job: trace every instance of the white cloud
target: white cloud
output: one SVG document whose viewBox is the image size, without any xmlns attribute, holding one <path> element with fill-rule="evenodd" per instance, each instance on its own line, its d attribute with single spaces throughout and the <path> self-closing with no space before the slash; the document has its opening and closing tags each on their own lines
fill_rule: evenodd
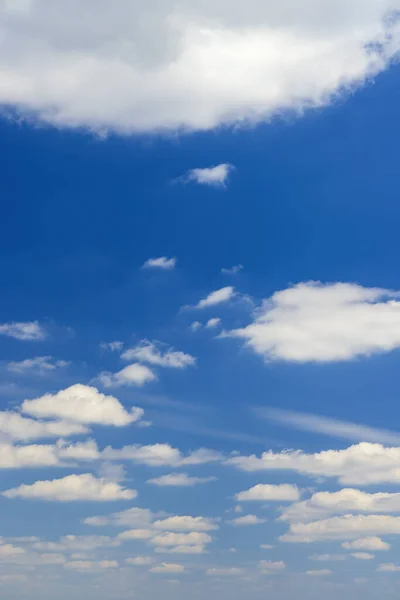
<svg viewBox="0 0 400 600">
<path fill-rule="evenodd" d="M 177 449 L 167 444 L 158 444 L 143 446 L 138 445 L 126 446 L 120 449 L 106 448 L 102 454 L 105 459 L 112 460 L 131 460 L 140 464 L 144 464 L 150 466 L 162 466 L 177 467 L 206 464 L 212 462 L 217 462 L 221 460 L 221 455 L 217 452 L 205 449 L 200 449 L 185 456 Z"/>
<path fill-rule="evenodd" d="M 154 516 L 150 510 L 136 507 L 119 512 L 106 516 L 87 517 L 83 522 L 87 525 L 97 527 L 101 527 L 109 525 L 119 527 L 150 527 Z"/>
<path fill-rule="evenodd" d="M 64 478 L 45 481 L 38 481 L 30 485 L 24 485 L 3 492 L 2 495 L 8 498 L 19 498 L 41 500 L 65 502 L 78 501 L 89 501 L 102 502 L 134 499 L 137 495 L 136 491 L 122 488 L 119 484 L 95 478 L 92 474 L 83 474 L 81 475 L 70 475 Z"/>
<path fill-rule="evenodd" d="M 154 343 L 144 339 L 137 347 L 126 350 L 122 355 L 123 360 L 135 360 L 139 362 L 149 363 L 156 366 L 181 369 L 190 366 L 194 366 L 196 363 L 196 359 L 192 356 L 181 351 L 176 351 L 172 348 L 162 351 L 159 344 Z"/>
<path fill-rule="evenodd" d="M 43 356 L 30 359 L 28 359 L 18 362 L 9 362 L 7 366 L 7 371 L 17 374 L 32 374 L 43 375 L 61 368 L 68 366 L 68 362 L 60 360 L 55 360 L 50 356 Z"/>
<path fill-rule="evenodd" d="M 0 542 L 0 556 L 1 558 L 8 557 L 13 557 L 25 553 L 25 551 L 23 548 L 15 546 L 11 544 L 4 544 Z"/>
<path fill-rule="evenodd" d="M 254 515 L 249 514 L 241 517 L 236 518 L 230 521 L 229 522 L 233 525 L 238 527 L 240 526 L 244 526 L 255 525 L 265 523 L 265 519 L 262 519 Z"/>
<path fill-rule="evenodd" d="M 286 564 L 282 561 L 278 561 L 260 560 L 259 565 L 260 569 L 265 573 L 273 573 L 280 572 L 286 569 Z"/>
<path fill-rule="evenodd" d="M 294 450 L 277 453 L 270 451 L 263 453 L 260 458 L 254 455 L 250 456 L 236 456 L 226 462 L 246 471 L 280 470 L 284 471 L 288 470 L 315 477 L 330 477 L 337 478 L 343 485 L 367 485 L 400 481 L 400 472 L 398 467 L 400 459 L 400 447 L 386 447 L 380 444 L 362 443 L 343 450 L 329 450 L 313 454 L 307 454 L 299 450 Z"/>
<path fill-rule="evenodd" d="M 169 563 L 162 563 L 160 566 L 154 567 L 150 569 L 151 572 L 156 573 L 160 573 L 171 574 L 169 573 L 179 574 L 184 572 L 184 568 L 182 565 Z"/>
<path fill-rule="evenodd" d="M 342 543 L 342 547 L 347 550 L 355 550 L 382 551 L 386 551 L 391 549 L 391 545 L 383 541 L 380 537 L 370 537 L 360 538 L 350 542 L 346 542 Z"/>
<path fill-rule="evenodd" d="M 325 540 L 336 540 L 358 538 L 361 536 L 388 535 L 400 535 L 400 517 L 384 515 L 351 515 L 352 514 L 307 523 L 291 523 L 289 531 L 280 538 L 282 542 L 290 542 L 307 543 Z"/>
<path fill-rule="evenodd" d="M 65 569 L 74 570 L 83 572 L 92 571 L 98 571 L 118 568 L 119 566 L 118 562 L 114 560 L 110 560 L 96 561 L 87 560 L 83 561 L 81 560 L 79 561 L 72 561 L 68 562 L 63 565 Z"/>
<path fill-rule="evenodd" d="M 102 394 L 96 388 L 77 384 L 55 394 L 48 394 L 32 400 L 25 400 L 22 405 L 22 412 L 38 418 L 59 418 L 79 423 L 88 424 L 111 425 L 120 427 L 128 425 L 137 421 L 143 416 L 143 410 L 139 408 L 133 408 L 129 414 L 115 397 Z"/>
<path fill-rule="evenodd" d="M 348 514 L 357 512 L 366 513 L 387 513 L 400 512 L 400 493 L 377 493 L 371 494 L 355 489 L 342 489 L 337 492 L 318 492 L 313 494 L 311 498 L 305 501 L 293 504 L 284 510 L 280 519 L 293 522 L 303 521 L 311 521 L 325 518 L 331 515 L 339 514 Z"/>
<path fill-rule="evenodd" d="M 197 304 L 196 308 L 200 309 L 207 308 L 221 304 L 230 301 L 235 295 L 235 291 L 233 287 L 229 286 L 222 288 L 211 293 L 207 297 L 203 299 Z"/>
<path fill-rule="evenodd" d="M 33 543 L 33 548 L 40 551 L 53 552 L 65 552 L 69 553 L 74 552 L 90 552 L 102 548 L 114 547 L 119 545 L 119 542 L 107 536 L 87 535 L 83 535 L 79 536 L 75 535 L 65 535 L 56 542 L 40 541 Z"/>
<path fill-rule="evenodd" d="M 160 553 L 175 554 L 179 554 L 196 555 L 203 554 L 207 552 L 205 545 L 181 545 L 177 546 L 171 547 L 160 546 L 155 548 L 155 552 Z"/>
<path fill-rule="evenodd" d="M 15 412 L 0 412 L 0 433 L 13 440 L 26 442 L 30 440 L 57 437 L 65 437 L 85 434 L 89 432 L 88 428 L 82 424 L 65 421 L 44 421 L 25 418 Z"/>
<path fill-rule="evenodd" d="M 262 549 L 268 550 L 273 548 L 274 547 L 273 545 L 265 544 L 261 544 L 260 547 Z"/>
<path fill-rule="evenodd" d="M 259 484 L 245 491 L 236 494 L 236 499 L 239 501 L 296 501 L 301 497 L 298 489 L 296 486 L 287 484 L 277 485 L 263 484 Z"/>
<path fill-rule="evenodd" d="M 135 557 L 130 557 L 126 559 L 125 560 L 126 564 L 133 566 L 146 566 L 151 564 L 155 561 L 152 557 L 146 556 L 137 556 Z"/>
<path fill-rule="evenodd" d="M 104 342 L 100 344 L 100 347 L 104 350 L 109 350 L 112 352 L 119 352 L 123 349 L 124 345 L 124 342 L 120 341 L 115 341 L 111 342 L 107 342 L 109 343 Z"/>
<path fill-rule="evenodd" d="M 388 352 L 400 346 L 400 304 L 397 300 L 399 293 L 376 288 L 366 288 L 359 285 L 346 283 L 324 284 L 313 282 L 299 284 L 291 288 L 276 293 L 264 302 L 261 308 L 257 309 L 254 321 L 247 327 L 230 332 L 228 335 L 245 339 L 247 345 L 267 360 L 280 360 L 296 362 L 320 362 L 345 361 L 360 356 L 367 356 L 381 352 Z"/>
<path fill-rule="evenodd" d="M 209 320 L 208 320 L 205 326 L 207 329 L 214 328 L 218 327 L 221 323 L 221 319 L 219 318 L 213 318 Z"/>
<path fill-rule="evenodd" d="M 384 563 L 380 565 L 379 566 L 377 570 L 381 572 L 400 572 L 400 566 L 396 565 L 392 563 Z"/>
<path fill-rule="evenodd" d="M 188 533 L 178 533 L 170 532 L 160 533 L 154 536 L 151 540 L 151 544 L 157 546 L 169 547 L 184 546 L 204 546 L 212 542 L 211 536 L 203 532 L 192 531 Z"/>
<path fill-rule="evenodd" d="M 202 328 L 202 323 L 198 321 L 194 321 L 190 326 L 190 329 L 194 332 L 195 332 Z"/>
<path fill-rule="evenodd" d="M 0 443 L 0 469 L 13 469 L 39 467 L 53 467 L 59 465 L 59 458 L 56 446 L 44 445 L 15 446 L 8 443 Z"/>
<path fill-rule="evenodd" d="M 153 258 L 149 259 L 144 263 L 143 268 L 146 269 L 154 269 L 169 270 L 173 270 L 176 266 L 177 262 L 176 258 L 169 258 L 164 256 L 164 257 Z"/>
<path fill-rule="evenodd" d="M 147 483 L 153 484 L 162 487 L 189 487 L 210 482 L 215 480 L 215 477 L 207 477 L 203 478 L 199 477 L 191 477 L 185 473 L 176 473 L 174 474 L 170 474 L 158 477 L 159 478 L 150 479 Z"/>
<path fill-rule="evenodd" d="M 21 341 L 40 341 L 46 338 L 47 334 L 43 327 L 42 327 L 37 320 L 33 322 L 17 322 L 2 324 L 0 324 L 0 335 L 11 337 Z"/>
<path fill-rule="evenodd" d="M 319 570 L 310 570 L 306 571 L 306 575 L 314 577 L 323 577 L 328 576 L 332 574 L 332 571 L 328 569 L 323 569 Z"/>
<path fill-rule="evenodd" d="M 346 560 L 347 556 L 348 555 L 342 554 L 317 554 L 309 557 L 310 559 L 311 560 L 319 562 L 333 562 L 342 561 Z"/>
<path fill-rule="evenodd" d="M 352 553 L 351 556 L 358 560 L 372 560 L 376 557 L 374 555 L 369 553 L 363 552 L 354 552 L 356 553 Z"/>
<path fill-rule="evenodd" d="M 90 2 L 72 0 L 71 12 L 66 12 L 64 1 L 53 0 L 50 12 L 45 0 L 15 4 L 15 0 L 2 6 L 3 36 L 0 69 L 0 104 L 16 106 L 30 116 L 33 110 L 43 122 L 64 126 L 117 131 L 203 130 L 230 123 L 251 123 L 267 119 L 286 110 L 302 111 L 309 107 L 326 105 L 344 89 L 351 89 L 385 68 L 398 48 L 398 34 L 394 26 L 392 36 L 386 35 L 385 15 L 399 6 L 393 0 L 327 0 L 323 3 L 287 0 L 281 3 L 250 0 L 245 5 L 238 0 L 217 2 L 189 0 L 184 3 L 161 0 L 120 1 L 117 12 L 104 0 L 98 0 L 94 13 Z M 83 25 L 91 23 L 90 31 Z"/>
<path fill-rule="evenodd" d="M 225 187 L 227 183 L 229 176 L 234 169 L 233 165 L 225 163 L 224 163 L 208 168 L 196 168 L 189 171 L 183 179 L 187 182 L 194 182 L 198 184 L 216 187 Z"/>
<path fill-rule="evenodd" d="M 146 366 L 139 364 L 133 364 L 128 366 L 116 373 L 102 372 L 97 379 L 106 388 L 125 386 L 133 386 L 142 387 L 147 383 L 157 379 L 156 375 Z"/>
<path fill-rule="evenodd" d="M 118 539 L 122 541 L 139 540 L 148 540 L 155 536 L 155 532 L 151 529 L 135 529 L 129 530 L 118 534 Z"/>
<path fill-rule="evenodd" d="M 244 269 L 243 265 L 239 264 L 240 265 L 236 265 L 230 268 L 223 268 L 221 269 L 221 273 L 227 275 L 234 275 L 240 272 Z"/>
<path fill-rule="evenodd" d="M 204 532 L 218 529 L 218 526 L 213 519 L 203 517 L 181 516 L 174 516 L 161 520 L 155 521 L 154 526 L 155 529 L 159 529 L 167 531 L 177 531 Z"/>
<path fill-rule="evenodd" d="M 210 568 L 206 570 L 206 575 L 211 576 L 224 577 L 228 577 L 233 576 L 231 577 L 239 576 L 243 574 L 243 569 L 235 567 L 228 567 L 226 568 Z"/>
<path fill-rule="evenodd" d="M 256 408 L 256 415 L 270 421 L 301 430 L 355 441 L 372 442 L 400 445 L 400 434 L 391 431 L 380 429 L 358 424 L 320 416 L 316 415 L 271 408 Z"/>
</svg>

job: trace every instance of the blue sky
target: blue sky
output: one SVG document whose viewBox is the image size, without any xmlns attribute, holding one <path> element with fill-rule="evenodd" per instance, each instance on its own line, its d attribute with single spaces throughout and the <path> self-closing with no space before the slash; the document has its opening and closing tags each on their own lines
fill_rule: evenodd
<svg viewBox="0 0 400 600">
<path fill-rule="evenodd" d="M 281 600 L 321 598 L 350 600 L 399 597 L 400 437 L 396 420 L 399 382 L 400 315 L 398 166 L 399 40 L 395 1 L 326 2 L 282 2 L 282 8 L 251 0 L 245 12 L 240 2 L 186 3 L 122 1 L 118 9 L 101 0 L 94 13 L 92 1 L 71 2 L 71 13 L 57 0 L 49 12 L 43 0 L 1 0 L 0 7 L 1 198 L 0 249 L 2 288 L 0 299 L 0 592 L 2 598 L 118 599 L 244 598 Z"/>
</svg>

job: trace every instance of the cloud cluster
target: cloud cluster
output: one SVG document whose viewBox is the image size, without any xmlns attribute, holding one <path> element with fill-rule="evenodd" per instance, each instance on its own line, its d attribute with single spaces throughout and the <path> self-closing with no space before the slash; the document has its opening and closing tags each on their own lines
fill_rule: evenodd
<svg viewBox="0 0 400 600">
<path fill-rule="evenodd" d="M 0 9 L 2 29 L 0 72 L 0 104 L 15 107 L 24 114 L 36 113 L 42 121 L 60 126 L 85 127 L 102 131 L 110 129 L 122 132 L 194 129 L 203 130 L 234 122 L 258 122 L 285 110 L 303 111 L 307 107 L 326 105 L 343 89 L 351 89 L 385 68 L 399 47 L 398 31 L 387 15 L 398 7 L 395 0 L 327 0 L 322 3 L 288 0 L 281 2 L 250 0 L 245 4 L 237 0 L 175 2 L 171 0 L 119 0 L 117 10 L 105 0 L 97 0 L 95 12 L 89 0 L 70 0 L 68 12 L 62 0 L 53 0 L 51 12 L 45 0 L 27 0 L 23 2 L 3 2 Z"/>
</svg>

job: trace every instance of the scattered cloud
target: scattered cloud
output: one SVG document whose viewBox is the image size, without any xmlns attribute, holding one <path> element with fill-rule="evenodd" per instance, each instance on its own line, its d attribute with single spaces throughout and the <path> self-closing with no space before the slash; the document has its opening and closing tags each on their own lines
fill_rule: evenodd
<svg viewBox="0 0 400 600">
<path fill-rule="evenodd" d="M 173 270 L 176 266 L 177 262 L 177 258 L 170 258 L 163 256 L 164 257 L 152 258 L 148 259 L 144 264 L 142 268 L 145 269 L 154 269 L 169 270 Z"/>
<path fill-rule="evenodd" d="M 212 542 L 212 538 L 209 534 L 202 532 L 197 532 L 193 531 L 188 533 L 176 533 L 170 532 L 160 533 L 154 536 L 150 541 L 152 545 L 160 547 L 199 547 L 203 548 L 208 544 Z"/>
<path fill-rule="evenodd" d="M 377 571 L 382 572 L 400 572 L 400 566 L 396 565 L 393 563 L 384 563 L 380 565 L 379 566 L 377 570 Z"/>
<path fill-rule="evenodd" d="M 310 570 L 306 571 L 306 575 L 313 577 L 323 577 L 328 576 L 332 574 L 332 571 L 328 569 L 323 569 L 319 570 Z"/>
<path fill-rule="evenodd" d="M 400 445 L 400 434 L 390 431 L 316 415 L 272 408 L 257 408 L 256 411 L 257 416 L 279 424 L 301 430 L 354 441 L 373 442 Z"/>
<path fill-rule="evenodd" d="M 18 362 L 9 362 L 7 366 L 8 371 L 15 374 L 28 374 L 45 375 L 58 369 L 67 367 L 70 364 L 66 361 L 53 359 L 51 356 L 43 356 L 25 360 Z"/>
<path fill-rule="evenodd" d="M 286 569 L 286 565 L 285 562 L 281 561 L 276 561 L 262 560 L 259 562 L 259 566 L 262 572 L 265 574 L 277 573 L 282 571 Z"/>
<path fill-rule="evenodd" d="M 148 483 L 162 487 L 191 487 L 196 485 L 201 484 L 207 483 L 215 480 L 215 477 L 192 477 L 185 473 L 173 473 L 156 478 L 148 480 L 147 484 Z"/>
<path fill-rule="evenodd" d="M 147 340 L 143 340 L 137 347 L 126 350 L 122 355 L 122 358 L 129 361 L 134 360 L 140 362 L 148 363 L 155 366 L 180 369 L 196 365 L 196 359 L 192 356 L 181 351 L 176 351 L 172 348 L 163 350 L 160 343 L 151 342 Z"/>
<path fill-rule="evenodd" d="M 233 525 L 238 527 L 240 526 L 244 526 L 255 525 L 265 523 L 265 519 L 262 519 L 254 515 L 250 514 L 244 516 L 238 517 L 230 521 L 229 522 Z"/>
<path fill-rule="evenodd" d="M 68 421 L 48 421 L 25 418 L 18 413 L 10 411 L 11 412 L 0 412 L 0 433 L 12 440 L 25 442 L 37 439 L 52 438 L 59 438 L 87 434 L 90 430 L 85 426 L 79 423 L 75 423 Z"/>
<path fill-rule="evenodd" d="M 226 163 L 207 168 L 196 168 L 189 171 L 182 179 L 186 182 L 193 182 L 202 185 L 217 187 L 226 187 L 230 175 L 234 169 L 233 165 Z"/>
<path fill-rule="evenodd" d="M 184 566 L 180 565 L 181 564 L 162 563 L 160 566 L 154 567 L 149 570 L 154 573 L 169 574 L 173 573 L 175 574 L 179 574 L 184 572 Z"/>
<path fill-rule="evenodd" d="M 217 568 L 213 567 L 215 568 L 210 568 L 206 570 L 206 575 L 210 576 L 223 577 L 233 577 L 240 576 L 244 573 L 242 568 L 233 567 L 221 568 Z"/>
<path fill-rule="evenodd" d="M 89 560 L 69 561 L 63 565 L 65 569 L 73 570 L 78 571 L 84 572 L 91 571 L 98 571 L 112 569 L 117 569 L 119 566 L 118 562 L 114 560 L 93 561 Z"/>
<path fill-rule="evenodd" d="M 338 562 L 346 560 L 347 556 L 346 554 L 316 554 L 309 557 L 310 559 L 311 560 L 319 562 Z"/>
<path fill-rule="evenodd" d="M 113 513 L 107 516 L 100 516 L 88 517 L 82 522 L 86 525 L 97 527 L 113 526 L 118 527 L 134 527 L 138 528 L 142 527 L 150 527 L 154 518 L 153 513 L 148 509 L 135 507 L 119 512 Z"/>
<path fill-rule="evenodd" d="M 372 560 L 376 557 L 374 555 L 369 553 L 363 552 L 354 552 L 356 553 L 352 553 L 351 556 L 358 560 Z"/>
<path fill-rule="evenodd" d="M 115 397 L 102 394 L 96 388 L 80 384 L 76 384 L 55 394 L 47 394 L 32 400 L 25 400 L 22 405 L 22 412 L 37 418 L 53 418 L 64 419 L 72 422 L 86 424 L 110 425 L 119 427 L 126 426 L 141 419 L 144 413 L 142 409 L 136 407 L 127 412 L 122 405 Z"/>
<path fill-rule="evenodd" d="M 0 335 L 11 337 L 20 341 L 42 341 L 47 337 L 47 333 L 44 328 L 40 325 L 38 321 L 32 322 L 17 322 L 0 324 Z"/>
<path fill-rule="evenodd" d="M 218 529 L 218 525 L 215 522 L 215 520 L 203 517 L 181 516 L 173 516 L 162 520 L 158 520 L 154 522 L 154 528 L 157 529 L 167 531 L 173 531 L 206 532 Z"/>
<path fill-rule="evenodd" d="M 155 536 L 153 529 L 133 529 L 129 530 L 123 532 L 118 535 L 118 540 L 124 541 L 139 540 L 148 540 Z"/>
<path fill-rule="evenodd" d="M 160 466 L 179 467 L 198 465 L 221 461 L 222 456 L 217 452 L 211 450 L 203 449 L 196 450 L 185 456 L 177 449 L 172 447 L 168 444 L 159 444 L 143 446 L 138 445 L 126 446 L 120 449 L 106 448 L 103 452 L 103 458 L 107 460 L 130 460 L 138 463 L 156 467 Z"/>
<path fill-rule="evenodd" d="M 152 557 L 146 556 L 137 556 L 135 557 L 130 557 L 126 559 L 125 558 L 125 563 L 132 566 L 146 566 L 151 564 L 155 561 Z"/>
<path fill-rule="evenodd" d="M 234 275 L 240 272 L 244 269 L 243 265 L 239 264 L 230 268 L 223 268 L 221 269 L 221 273 L 227 275 Z"/>
<path fill-rule="evenodd" d="M 295 501 L 300 499 L 300 492 L 296 486 L 287 484 L 278 485 L 262 484 L 258 484 L 246 491 L 236 494 L 236 500 L 241 501 Z"/>
<path fill-rule="evenodd" d="M 112 342 L 102 342 L 100 345 L 101 349 L 105 350 L 109 350 L 112 352 L 121 352 L 124 346 L 124 342 L 120 341 L 114 341 Z"/>
<path fill-rule="evenodd" d="M 244 339 L 248 346 L 267 361 L 280 360 L 300 363 L 346 361 L 362 356 L 368 356 L 382 352 L 388 352 L 400 346 L 400 304 L 397 300 L 399 292 L 375 288 L 367 288 L 351 283 L 324 284 L 317 282 L 299 283 L 291 288 L 278 292 L 263 302 L 262 306 L 256 310 L 254 321 L 246 327 L 232 331 L 227 335 Z"/>
<path fill-rule="evenodd" d="M 211 293 L 197 304 L 196 308 L 201 309 L 207 308 L 221 304 L 230 301 L 235 295 L 235 290 L 232 286 L 228 286 L 215 291 Z"/>
<path fill-rule="evenodd" d="M 267 470 L 286 471 L 293 471 L 316 478 L 320 477 L 337 478 L 342 485 L 371 485 L 381 483 L 400 482 L 400 473 L 398 467 L 400 456 L 400 447 L 386 447 L 380 444 L 362 443 L 342 450 L 329 450 L 313 454 L 307 454 L 299 450 L 285 451 L 277 454 L 272 451 L 265 452 L 259 457 L 254 455 L 248 456 L 234 456 L 226 462 L 233 465 L 242 470 L 250 472 Z"/>
<path fill-rule="evenodd" d="M 198 321 L 194 321 L 190 326 L 190 328 L 194 333 L 203 327 L 202 323 Z"/>
<path fill-rule="evenodd" d="M 36 540 L 33 544 L 33 549 L 46 552 L 63 552 L 67 553 L 76 552 L 84 553 L 93 551 L 99 549 L 119 546 L 119 542 L 109 536 L 87 535 L 64 535 L 57 542 Z"/>
<path fill-rule="evenodd" d="M 208 320 L 205 326 L 208 329 L 214 328 L 218 327 L 221 323 L 221 319 L 219 318 L 213 318 L 209 320 Z"/>
<path fill-rule="evenodd" d="M 143 387 L 146 383 L 157 380 L 157 376 L 147 366 L 135 363 L 124 368 L 117 373 L 103 372 L 98 376 L 97 380 L 106 388 L 126 386 L 130 386 Z"/>
<path fill-rule="evenodd" d="M 342 543 L 342 547 L 347 550 L 356 550 L 379 551 L 386 551 L 391 549 L 391 545 L 385 542 L 379 537 L 363 537 L 350 542 L 346 542 Z"/>
<path fill-rule="evenodd" d="M 81 501 L 104 502 L 122 500 L 130 500 L 136 498 L 137 494 L 136 490 L 130 490 L 122 488 L 119 484 L 95 478 L 92 474 L 84 474 L 80 475 L 70 475 L 65 478 L 46 481 L 38 481 L 30 485 L 24 485 L 3 492 L 2 495 L 10 499 L 17 498 L 63 502 Z"/>
</svg>

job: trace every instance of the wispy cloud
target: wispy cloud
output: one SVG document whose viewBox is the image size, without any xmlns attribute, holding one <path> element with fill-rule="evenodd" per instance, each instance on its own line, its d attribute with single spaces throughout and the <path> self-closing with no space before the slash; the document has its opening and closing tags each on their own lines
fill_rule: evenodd
<svg viewBox="0 0 400 600">
<path fill-rule="evenodd" d="M 191 170 L 184 176 L 180 180 L 187 183 L 192 182 L 202 185 L 217 187 L 226 187 L 230 175 L 235 168 L 233 165 L 227 163 L 223 163 L 218 165 L 207 168 L 196 168 Z"/>
<path fill-rule="evenodd" d="M 8 336 L 21 341 L 41 341 L 47 337 L 47 333 L 37 320 L 33 322 L 16 322 L 0 324 L 0 335 Z"/>
<path fill-rule="evenodd" d="M 148 259 L 143 265 L 142 269 L 154 269 L 169 270 L 173 270 L 176 266 L 177 262 L 177 258 L 170 258 L 163 256 L 164 257 L 152 258 Z"/>
</svg>

